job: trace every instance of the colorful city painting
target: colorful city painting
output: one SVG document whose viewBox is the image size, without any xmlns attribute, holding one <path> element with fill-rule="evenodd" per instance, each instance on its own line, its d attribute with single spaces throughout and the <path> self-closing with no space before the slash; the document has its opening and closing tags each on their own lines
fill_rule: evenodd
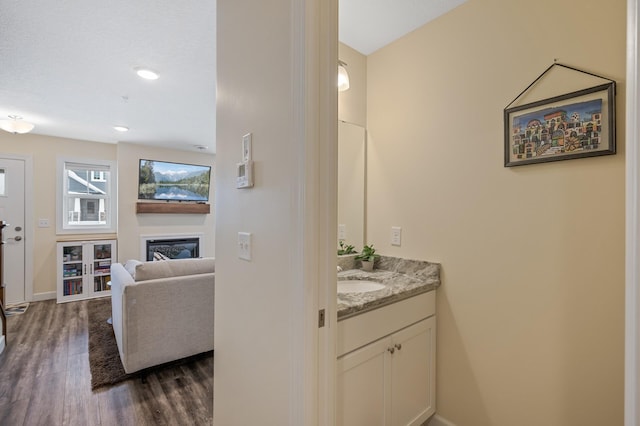
<svg viewBox="0 0 640 426">
<path fill-rule="evenodd" d="M 587 156 L 602 155 L 615 152 L 615 145 L 612 138 L 613 101 L 607 99 L 607 91 L 600 90 L 600 95 L 590 96 L 582 90 L 578 96 L 565 97 L 564 102 L 559 101 L 560 97 L 505 111 L 506 128 L 505 141 L 505 166 L 524 164 Z"/>
</svg>

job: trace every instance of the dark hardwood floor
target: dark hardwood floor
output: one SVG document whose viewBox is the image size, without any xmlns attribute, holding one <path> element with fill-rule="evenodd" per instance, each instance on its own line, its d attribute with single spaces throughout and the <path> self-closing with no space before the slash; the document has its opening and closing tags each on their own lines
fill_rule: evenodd
<svg viewBox="0 0 640 426">
<path fill-rule="evenodd" d="M 124 425 L 213 425 L 213 359 L 209 357 L 188 366 L 179 365 L 148 374 L 143 378 L 130 379 L 116 385 L 91 391 L 91 379 L 88 356 L 87 301 L 81 301 L 58 304 L 54 301 L 33 302 L 24 314 L 12 316 L 7 319 L 8 346 L 0 356 L 0 426 L 75 425 L 89 426 Z"/>
</svg>

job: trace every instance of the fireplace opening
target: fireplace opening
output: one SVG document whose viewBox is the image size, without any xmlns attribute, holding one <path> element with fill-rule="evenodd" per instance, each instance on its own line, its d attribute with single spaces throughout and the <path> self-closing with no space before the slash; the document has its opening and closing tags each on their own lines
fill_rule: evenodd
<svg viewBox="0 0 640 426">
<path fill-rule="evenodd" d="M 146 241 L 146 261 L 159 260 L 179 259 L 192 258 L 199 258 L 199 238 L 177 238 L 175 239 L 151 239 Z"/>
</svg>

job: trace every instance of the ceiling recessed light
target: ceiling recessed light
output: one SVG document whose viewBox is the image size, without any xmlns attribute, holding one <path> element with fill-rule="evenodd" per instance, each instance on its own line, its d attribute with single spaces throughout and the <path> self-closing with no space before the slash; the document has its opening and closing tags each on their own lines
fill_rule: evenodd
<svg viewBox="0 0 640 426">
<path fill-rule="evenodd" d="M 117 131 L 122 132 L 126 132 L 130 129 L 128 127 L 124 126 L 113 126 L 113 128 Z"/>
<path fill-rule="evenodd" d="M 159 78 L 159 75 L 155 72 L 151 70 L 143 68 L 135 68 L 137 75 L 141 77 L 142 78 L 149 80 L 155 80 Z"/>
</svg>

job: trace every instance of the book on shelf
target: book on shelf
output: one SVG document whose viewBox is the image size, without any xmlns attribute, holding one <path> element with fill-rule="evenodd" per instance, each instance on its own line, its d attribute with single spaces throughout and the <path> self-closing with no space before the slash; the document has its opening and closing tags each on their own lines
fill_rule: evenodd
<svg viewBox="0 0 640 426">
<path fill-rule="evenodd" d="M 111 279 L 110 274 L 108 275 L 104 275 L 95 277 L 94 280 L 94 291 L 107 291 L 111 289 L 107 286 L 107 284 Z"/>
<path fill-rule="evenodd" d="M 65 281 L 64 286 L 64 290 L 63 292 L 64 296 L 69 296 L 74 295 L 81 294 L 83 290 L 82 281 L 77 279 L 75 280 L 71 280 Z"/>
<path fill-rule="evenodd" d="M 63 277 L 67 278 L 68 277 L 82 276 L 82 270 L 81 265 L 79 268 L 79 265 L 75 264 L 66 264 L 68 265 L 63 265 Z"/>
</svg>

